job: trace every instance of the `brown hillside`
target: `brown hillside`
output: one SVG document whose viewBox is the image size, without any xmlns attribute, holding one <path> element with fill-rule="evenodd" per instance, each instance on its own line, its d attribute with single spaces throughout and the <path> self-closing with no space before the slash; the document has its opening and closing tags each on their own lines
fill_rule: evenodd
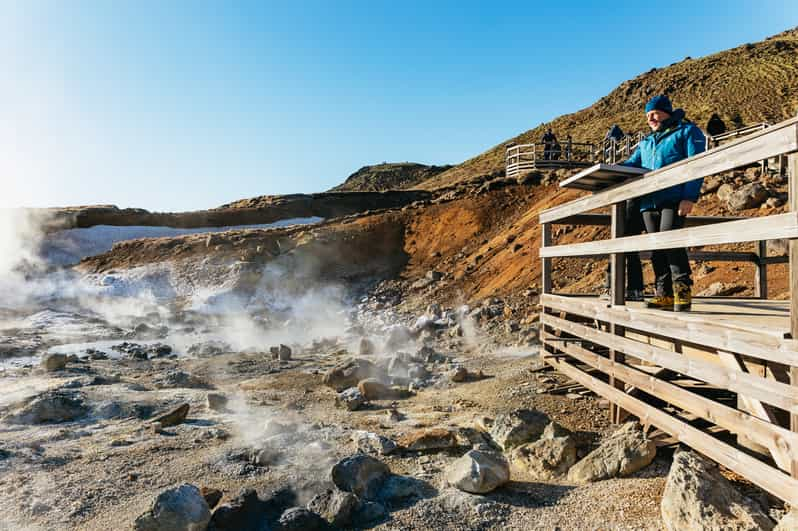
<svg viewBox="0 0 798 531">
<path fill-rule="evenodd" d="M 505 141 L 483 153 L 421 184 L 418 188 L 433 189 L 451 185 L 476 176 L 503 172 L 505 145 L 509 143 L 530 143 L 538 140 L 547 126 L 551 126 L 556 134 L 563 137 L 570 132 L 575 141 L 599 141 L 611 125 L 617 123 L 625 131 L 645 130 L 645 124 L 641 110 L 644 103 L 654 95 L 662 93 L 670 95 L 675 105 L 684 108 L 689 118 L 703 127 L 713 112 L 717 112 L 730 128 L 764 121 L 777 122 L 795 115 L 798 110 L 798 27 L 757 43 L 748 44 L 698 59 L 686 58 L 682 61 L 660 69 L 655 68 L 621 84 L 609 94 L 587 108 L 558 118 Z"/>
<path fill-rule="evenodd" d="M 432 166 L 415 163 L 406 162 L 402 163 L 385 163 L 377 165 L 364 166 L 348 177 L 345 182 L 331 189 L 330 191 L 350 191 L 369 192 L 405 189 L 422 183 L 453 167 L 451 166 Z"/>
</svg>

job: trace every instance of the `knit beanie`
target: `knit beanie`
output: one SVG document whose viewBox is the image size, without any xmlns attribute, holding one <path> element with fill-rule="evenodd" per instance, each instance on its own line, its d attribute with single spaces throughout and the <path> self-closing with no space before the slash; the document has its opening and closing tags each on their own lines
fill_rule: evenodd
<svg viewBox="0 0 798 531">
<path fill-rule="evenodd" d="M 669 114 L 673 113 L 672 105 L 669 99 L 666 95 L 658 95 L 649 100 L 645 107 L 645 112 L 647 113 L 654 110 L 657 110 L 665 112 Z"/>
</svg>

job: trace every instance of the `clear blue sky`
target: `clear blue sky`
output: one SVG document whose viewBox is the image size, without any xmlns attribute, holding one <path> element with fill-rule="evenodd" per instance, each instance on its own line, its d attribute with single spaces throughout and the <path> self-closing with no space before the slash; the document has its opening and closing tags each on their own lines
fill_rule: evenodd
<svg viewBox="0 0 798 531">
<path fill-rule="evenodd" d="M 158 210 L 196 210 L 255 195 L 322 191 L 337 184 L 361 166 L 386 161 L 414 161 L 434 164 L 457 163 L 540 123 L 591 104 L 621 82 L 647 70 L 754 41 L 798 25 L 798 1 L 563 2 L 303 1 L 292 2 L 154 1 L 7 1 L 0 6 L 0 96 L 4 109 L 0 123 L 1 206 L 44 206 L 107 203 Z"/>
</svg>

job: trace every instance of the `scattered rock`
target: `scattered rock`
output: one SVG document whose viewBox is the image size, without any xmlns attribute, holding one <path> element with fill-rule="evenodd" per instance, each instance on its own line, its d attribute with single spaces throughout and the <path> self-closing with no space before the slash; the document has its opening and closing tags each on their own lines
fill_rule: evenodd
<svg viewBox="0 0 798 531">
<path fill-rule="evenodd" d="M 363 501 L 358 507 L 354 513 L 352 519 L 353 526 L 362 527 L 368 526 L 384 519 L 388 516 L 388 512 L 384 506 L 378 502 L 368 501 Z"/>
<path fill-rule="evenodd" d="M 211 515 L 208 505 L 197 486 L 184 484 L 178 487 L 168 489 L 159 494 L 150 510 L 136 519 L 134 526 L 137 531 L 203 531 L 207 528 Z"/>
<path fill-rule="evenodd" d="M 330 526 L 326 520 L 319 515 L 303 507 L 295 507 L 286 510 L 280 517 L 278 523 L 278 529 L 281 531 L 326 531 L 330 529 Z"/>
<path fill-rule="evenodd" d="M 160 389 L 179 388 L 210 388 L 209 384 L 205 381 L 185 371 L 175 369 L 169 370 L 165 373 L 157 376 L 152 380 L 155 387 Z"/>
<path fill-rule="evenodd" d="M 730 184 L 726 183 L 719 186 L 716 193 L 717 198 L 721 201 L 725 203 L 734 192 L 734 187 Z"/>
<path fill-rule="evenodd" d="M 468 453 L 451 464 L 446 473 L 446 480 L 448 484 L 466 492 L 480 494 L 490 492 L 509 481 L 510 475 L 509 465 L 501 454 L 479 450 L 470 450 Z"/>
<path fill-rule="evenodd" d="M 389 467 L 377 459 L 365 454 L 357 454 L 343 459 L 333 466 L 331 473 L 333 483 L 341 490 L 353 493 L 359 497 L 372 500 L 376 495 L 384 480 L 390 473 Z"/>
<path fill-rule="evenodd" d="M 542 438 L 532 443 L 528 443 L 515 448 L 510 457 L 513 466 L 521 470 L 531 479 L 541 481 L 547 481 L 565 476 L 570 468 L 577 461 L 576 445 L 570 436 Z"/>
<path fill-rule="evenodd" d="M 731 210 L 736 211 L 758 207 L 768 198 L 769 194 L 765 187 L 755 182 L 744 185 L 735 191 L 728 197 L 727 202 L 728 206 Z"/>
<path fill-rule="evenodd" d="M 178 425 L 185 421 L 190 408 L 189 403 L 184 403 L 176 408 L 152 420 L 153 424 L 158 423 L 163 428 Z"/>
<path fill-rule="evenodd" d="M 385 376 L 384 372 L 369 360 L 359 358 L 349 360 L 337 365 L 329 370 L 323 377 L 323 383 L 339 392 L 351 387 L 356 387 L 361 380 L 373 377 L 380 379 Z"/>
<path fill-rule="evenodd" d="M 353 514 L 357 508 L 359 500 L 354 494 L 336 489 L 331 489 L 313 497 L 307 505 L 308 509 L 322 516 L 327 522 L 335 527 L 342 528 L 350 526 Z"/>
<path fill-rule="evenodd" d="M 430 428 L 411 432 L 398 438 L 397 443 L 407 451 L 424 451 L 439 450 L 457 447 L 458 443 L 457 434 L 452 430 L 444 428 Z"/>
<path fill-rule="evenodd" d="M 208 531 L 261 531 L 275 527 L 279 518 L 285 510 L 296 505 L 296 495 L 291 489 L 282 489 L 276 492 L 269 498 L 262 501 L 254 489 L 243 489 L 236 498 L 216 509 L 212 515 Z"/>
<path fill-rule="evenodd" d="M 551 420 L 544 413 L 532 410 L 520 409 L 509 413 L 497 416 L 491 429 L 490 434 L 495 442 L 504 450 L 508 450 L 512 447 L 537 440 Z"/>
<path fill-rule="evenodd" d="M 58 353 L 52 353 L 44 355 L 41 361 L 41 366 L 47 371 L 53 372 L 54 371 L 63 370 L 66 366 L 68 359 L 67 355 Z"/>
<path fill-rule="evenodd" d="M 221 412 L 227 411 L 226 410 L 228 402 L 228 398 L 224 395 L 219 393 L 208 393 L 206 397 L 207 403 L 208 408 L 214 411 Z"/>
<path fill-rule="evenodd" d="M 396 398 L 396 393 L 392 388 L 386 385 L 375 378 L 367 378 L 358 383 L 357 388 L 366 400 L 379 400 Z"/>
<path fill-rule="evenodd" d="M 208 506 L 211 510 L 216 507 L 221 500 L 223 496 L 223 492 L 218 489 L 205 487 L 201 487 L 200 492 Z"/>
<path fill-rule="evenodd" d="M 336 404 L 340 407 L 342 407 L 350 411 L 354 411 L 360 408 L 366 401 L 366 399 L 357 387 L 352 387 L 339 393 L 336 398 Z"/>
<path fill-rule="evenodd" d="M 221 341 L 209 341 L 206 342 L 194 344 L 188 348 L 187 353 L 191 356 L 202 358 L 208 358 L 233 351 L 231 345 Z"/>
<path fill-rule="evenodd" d="M 385 352 L 395 352 L 415 340 L 416 335 L 409 327 L 398 325 L 400 326 L 395 326 L 390 329 L 385 345 Z"/>
<path fill-rule="evenodd" d="M 292 352 L 291 348 L 283 344 L 278 345 L 280 346 L 274 346 L 270 347 L 270 351 L 272 359 L 282 361 L 290 361 L 292 357 Z"/>
<path fill-rule="evenodd" d="M 719 296 L 728 296 L 745 291 L 745 286 L 734 284 L 730 284 L 722 282 L 713 283 L 705 289 L 696 294 L 699 296 L 704 296 L 708 297 Z"/>
<path fill-rule="evenodd" d="M 664 526 L 670 531 L 689 529 L 758 530 L 771 530 L 775 525 L 755 503 L 741 495 L 717 470 L 717 466 L 693 452 L 681 450 L 675 454 L 662 497 L 661 510 Z"/>
<path fill-rule="evenodd" d="M 625 424 L 614 433 L 597 448 L 586 456 L 569 470 L 568 479 L 575 482 L 589 482 L 629 475 L 647 466 L 656 457 L 656 447 L 653 441 L 647 439 L 637 423 L 630 422 Z"/>
<path fill-rule="evenodd" d="M 412 477 L 396 475 L 390 475 L 383 483 L 378 494 L 378 499 L 386 503 L 397 502 L 408 498 L 421 497 L 431 492 L 429 485 L 424 482 Z"/>
<path fill-rule="evenodd" d="M 12 413 L 4 418 L 5 422 L 13 424 L 29 424 L 58 423 L 76 420 L 88 414 L 89 408 L 86 403 L 85 395 L 77 391 L 56 389 L 37 396 L 25 403 Z"/>
<path fill-rule="evenodd" d="M 394 452 L 397 448 L 397 444 L 393 441 L 381 435 L 361 430 L 357 430 L 352 434 L 351 438 L 359 452 L 369 454 L 388 455 Z"/>
<path fill-rule="evenodd" d="M 451 371 L 449 375 L 449 379 L 453 382 L 457 383 L 466 381 L 469 375 L 468 370 L 462 366 L 458 366 Z"/>
</svg>

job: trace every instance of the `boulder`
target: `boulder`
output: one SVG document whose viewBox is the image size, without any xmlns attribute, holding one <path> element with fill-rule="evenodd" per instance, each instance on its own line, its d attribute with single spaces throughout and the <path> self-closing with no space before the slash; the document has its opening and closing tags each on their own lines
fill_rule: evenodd
<svg viewBox="0 0 798 531">
<path fill-rule="evenodd" d="M 370 356 L 376 354 L 376 347 L 374 343 L 370 339 L 366 338 L 361 338 L 358 351 L 360 356 Z"/>
<path fill-rule="evenodd" d="M 388 512 L 384 505 L 380 503 L 372 501 L 363 501 L 357 508 L 353 515 L 352 519 L 353 527 L 368 527 L 379 521 L 383 520 L 388 516 Z"/>
<path fill-rule="evenodd" d="M 221 412 L 226 411 L 227 406 L 228 402 L 228 398 L 224 395 L 219 393 L 208 393 L 206 397 L 207 403 L 208 408 L 212 410 Z"/>
<path fill-rule="evenodd" d="M 744 185 L 735 191 L 728 197 L 727 202 L 728 206 L 731 210 L 736 211 L 759 207 L 769 196 L 767 189 L 759 183 L 755 182 Z"/>
<path fill-rule="evenodd" d="M 351 387 L 356 387 L 360 381 L 368 378 L 375 377 L 379 379 L 384 379 L 385 375 L 384 371 L 378 368 L 375 364 L 368 360 L 358 358 L 348 360 L 337 365 L 330 369 L 323 377 L 323 384 L 334 389 L 339 392 Z"/>
<path fill-rule="evenodd" d="M 446 471 L 446 483 L 468 493 L 482 494 L 490 492 L 509 481 L 510 475 L 509 465 L 504 457 L 499 453 L 477 450 L 470 450 L 467 454 L 453 462 Z"/>
<path fill-rule="evenodd" d="M 386 503 L 397 502 L 408 498 L 421 497 L 432 492 L 431 487 L 425 482 L 412 477 L 396 475 L 392 474 L 383 482 L 377 496 L 379 500 Z"/>
<path fill-rule="evenodd" d="M 577 461 L 576 445 L 570 436 L 563 437 L 542 438 L 535 442 L 522 445 L 513 449 L 510 459 L 514 467 L 520 470 L 529 478 L 533 480 L 544 481 L 560 478 L 566 475 L 569 469 Z"/>
<path fill-rule="evenodd" d="M 350 436 L 356 447 L 357 451 L 368 454 L 388 455 L 394 452 L 397 448 L 397 444 L 390 439 L 378 434 L 360 430 L 357 430 Z"/>
<path fill-rule="evenodd" d="M 375 378 L 367 378 L 358 383 L 357 388 L 366 400 L 375 400 L 392 399 L 396 397 L 396 394 L 392 388 Z"/>
<path fill-rule="evenodd" d="M 457 435 L 455 431 L 444 428 L 429 428 L 415 431 L 405 434 L 397 439 L 397 443 L 406 450 L 411 451 L 424 451 L 439 450 L 457 447 L 459 445 Z"/>
<path fill-rule="evenodd" d="M 286 510 L 279 518 L 277 528 L 280 531 L 326 531 L 331 529 L 329 523 L 319 515 L 303 507 L 295 507 Z"/>
<path fill-rule="evenodd" d="M 56 353 L 52 353 L 44 355 L 41 361 L 41 365 L 45 370 L 49 372 L 61 370 L 65 368 L 68 361 L 68 356 L 64 354 Z"/>
<path fill-rule="evenodd" d="M 350 411 L 354 411 L 358 409 L 367 401 L 358 388 L 352 387 L 339 393 L 336 398 L 336 404 L 340 407 L 344 408 Z"/>
<path fill-rule="evenodd" d="M 274 346 L 270 347 L 270 352 L 272 359 L 282 361 L 287 361 L 291 360 L 292 356 L 292 352 L 291 348 L 283 344 L 278 345 L 280 346 Z"/>
<path fill-rule="evenodd" d="M 137 518 L 134 524 L 135 531 L 204 531 L 210 522 L 211 514 L 207 503 L 200 491 L 195 485 L 184 484 L 177 487 L 168 489 L 159 494 L 150 510 Z"/>
<path fill-rule="evenodd" d="M 190 408 L 189 403 L 185 403 L 164 414 L 153 419 L 152 423 L 159 423 L 161 427 L 168 427 L 175 426 L 182 423 L 186 418 Z"/>
<path fill-rule="evenodd" d="M 399 325 L 391 328 L 389 332 L 388 337 L 385 343 L 385 352 L 394 352 L 406 346 L 416 339 L 416 334 L 409 328 L 405 326 Z"/>
<path fill-rule="evenodd" d="M 15 424 L 29 424 L 58 423 L 76 420 L 88 414 L 89 408 L 86 403 L 85 395 L 77 391 L 55 389 L 41 394 L 29 400 L 3 419 L 6 423 Z"/>
<path fill-rule="evenodd" d="M 468 370 L 462 366 L 458 366 L 450 371 L 449 375 L 449 379 L 453 382 L 458 383 L 463 382 L 467 380 L 469 375 Z"/>
<path fill-rule="evenodd" d="M 733 184 L 726 183 L 719 186 L 716 193 L 717 198 L 721 201 L 726 202 L 729 198 L 735 191 Z"/>
<path fill-rule="evenodd" d="M 653 441 L 647 439 L 637 423 L 631 422 L 625 424 L 614 433 L 596 449 L 570 468 L 567 476 L 569 480 L 578 483 L 595 481 L 629 475 L 643 468 L 652 462 L 656 454 L 656 447 Z"/>
<path fill-rule="evenodd" d="M 539 438 L 550 421 L 549 417 L 544 413 L 532 410 L 520 409 L 509 413 L 497 416 L 491 428 L 490 434 L 494 441 L 504 450 L 529 442 L 535 441 Z"/>
<path fill-rule="evenodd" d="M 746 287 L 742 285 L 725 283 L 726 282 L 714 282 L 705 289 L 697 293 L 697 296 L 713 297 L 714 296 L 730 296 L 745 291 Z"/>
<path fill-rule="evenodd" d="M 689 529 L 728 530 L 773 530 L 774 524 L 768 517 L 755 503 L 741 495 L 719 472 L 716 465 L 693 452 L 681 450 L 676 453 L 667 479 L 661 502 L 661 511 L 664 527 L 670 531 Z"/>
<path fill-rule="evenodd" d="M 361 498 L 373 499 L 382 485 L 383 480 L 391 473 L 387 465 L 375 458 L 365 454 L 356 454 L 340 461 L 333 466 L 331 473 L 333 483 L 340 489 L 347 492 L 351 492 Z"/>
<path fill-rule="evenodd" d="M 359 500 L 354 494 L 336 489 L 331 489 L 313 497 L 307 504 L 307 508 L 323 517 L 327 522 L 335 527 L 342 528 L 351 526 L 352 515 L 358 506 Z"/>
<path fill-rule="evenodd" d="M 255 489 L 243 489 L 236 498 L 216 509 L 213 514 L 207 531 L 260 531 L 275 527 L 279 518 L 285 510 L 296 505 L 296 495 L 291 489 L 282 489 L 277 491 L 270 497 L 264 500 L 260 499 Z"/>
<path fill-rule="evenodd" d="M 204 487 L 200 488 L 200 492 L 203 497 L 208 505 L 209 509 L 213 510 L 218 504 L 221 500 L 223 496 L 223 492 L 219 489 Z"/>
<path fill-rule="evenodd" d="M 188 372 L 180 370 L 168 370 L 168 371 L 155 377 L 153 381 L 154 386 L 159 389 L 180 388 L 207 388 L 211 386 L 204 380 L 195 376 Z"/>
</svg>

